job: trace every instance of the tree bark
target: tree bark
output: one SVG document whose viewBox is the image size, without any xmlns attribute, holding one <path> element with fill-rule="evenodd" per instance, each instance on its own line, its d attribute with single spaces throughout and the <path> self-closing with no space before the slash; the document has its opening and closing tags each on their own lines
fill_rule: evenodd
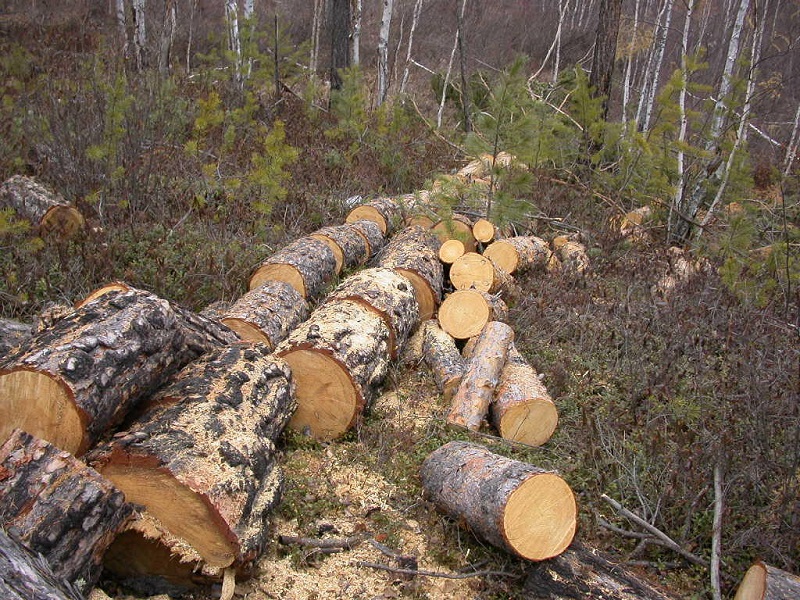
<svg viewBox="0 0 800 600">
<path fill-rule="evenodd" d="M 585 274 L 590 265 L 588 256 L 585 247 L 580 243 L 569 239 L 565 236 L 561 236 L 553 239 L 553 246 L 556 254 L 560 262 L 560 269 L 569 274 L 576 275 L 581 275 Z"/>
<path fill-rule="evenodd" d="M 759 561 L 751 566 L 746 573 L 737 591 L 734 600 L 788 600 L 800 597 L 800 577 Z"/>
<path fill-rule="evenodd" d="M 240 342 L 209 354 L 188 366 L 165 388 L 150 400 L 140 416 L 109 442 L 99 446 L 87 456 L 98 471 L 125 492 L 129 501 L 143 506 L 173 535 L 184 540 L 195 550 L 210 569 L 235 568 L 246 571 L 264 549 L 269 537 L 265 519 L 279 502 L 283 477 L 277 462 L 275 442 L 283 431 L 295 407 L 290 370 L 284 362 L 275 358 L 264 344 Z"/>
<path fill-rule="evenodd" d="M 643 91 L 637 112 L 637 122 L 640 130 L 645 132 L 649 131 L 651 119 L 660 78 L 660 73 L 663 65 L 667 39 L 669 33 L 674 0 L 665 0 L 657 19 L 658 33 L 653 46 L 653 56 L 655 60 L 653 67 L 646 70 L 646 74 L 649 78 Z M 664 21 L 662 26 L 662 17 Z"/>
<path fill-rule="evenodd" d="M 388 235 L 395 231 L 399 224 L 403 222 L 403 217 L 401 207 L 398 202 L 392 198 L 386 197 L 380 197 L 354 208 L 346 217 L 346 223 L 354 223 L 361 220 L 366 220 L 375 222 L 380 228 L 383 235 Z"/>
<path fill-rule="evenodd" d="M 355 0 L 352 29 L 352 52 L 351 63 L 356 66 L 360 65 L 360 43 L 362 24 L 362 0 Z"/>
<path fill-rule="evenodd" d="M 0 356 L 4 357 L 30 339 L 33 333 L 33 327 L 13 320 L 0 318 Z"/>
<path fill-rule="evenodd" d="M 367 242 L 350 223 L 344 225 L 324 227 L 311 234 L 312 237 L 326 243 L 333 251 L 336 262 L 336 271 L 338 275 L 343 269 L 349 269 L 362 264 L 366 261 L 368 254 Z"/>
<path fill-rule="evenodd" d="M 225 5 L 225 15 L 227 23 L 228 33 L 228 45 L 234 61 L 233 68 L 233 84 L 239 90 L 243 84 L 243 64 L 241 39 L 238 18 L 238 5 L 236 0 L 226 0 Z"/>
<path fill-rule="evenodd" d="M 377 100 L 376 104 L 379 106 L 385 102 L 388 93 L 389 81 L 388 54 L 389 35 L 390 31 L 394 0 L 383 0 L 383 8 L 378 38 L 378 87 Z"/>
<path fill-rule="evenodd" d="M 0 366 L 0 440 L 5 440 L 13 429 L 18 427 L 77 455 L 82 454 L 110 428 L 120 422 L 137 403 L 164 383 L 169 376 L 207 351 L 236 341 L 239 337 L 225 326 L 211 321 L 141 290 L 132 289 L 126 292 L 116 291 L 107 293 L 75 310 L 35 336 Z"/>
<path fill-rule="evenodd" d="M 532 465 L 503 457 L 492 453 L 484 447 L 466 442 L 454 441 L 443 446 L 429 455 L 423 462 L 420 473 L 425 493 L 442 512 L 464 524 L 476 535 L 490 544 L 528 560 L 544 560 L 558 555 L 568 547 L 575 533 L 577 510 L 574 496 L 569 486 L 557 475 Z"/>
<path fill-rule="evenodd" d="M 28 221 L 33 225 L 39 235 L 55 234 L 63 238 L 67 238 L 82 230 L 85 224 L 84 218 L 78 210 L 66 202 L 62 196 L 51 191 L 31 178 L 18 175 L 7 179 L 0 187 L 0 208 L 12 208 L 19 217 Z"/>
<path fill-rule="evenodd" d="M 177 13 L 176 0 L 166 0 L 165 5 L 164 23 L 160 43 L 159 60 L 158 69 L 163 74 L 168 74 L 171 68 L 171 61 L 172 51 L 177 25 Z"/>
<path fill-rule="evenodd" d="M 253 290 L 268 281 L 283 281 L 290 284 L 305 299 L 314 299 L 323 293 L 336 274 L 336 260 L 334 254 L 327 244 L 309 236 L 305 236 L 298 239 L 265 260 L 250 278 L 249 289 Z"/>
<path fill-rule="evenodd" d="M 366 262 L 378 254 L 384 247 L 386 243 L 386 239 L 385 235 L 381 230 L 378 224 L 369 220 L 359 220 L 348 224 L 365 240 L 367 248 L 366 257 L 363 262 Z"/>
<path fill-rule="evenodd" d="M 589 81 L 589 85 L 593 90 L 594 98 L 601 98 L 602 106 L 602 119 L 607 120 L 609 103 L 611 92 L 621 14 L 622 0 L 601 0 L 599 10 L 599 18 L 595 40 L 593 60 Z"/>
<path fill-rule="evenodd" d="M 126 503 L 123 493 L 96 472 L 70 454 L 17 428 L 0 448 L 0 526 L 34 552 L 41 554 L 51 567 L 56 577 L 73 585 L 82 593 L 88 593 L 100 577 L 104 552 L 133 515 L 133 507 Z"/>
<path fill-rule="evenodd" d="M 431 370 L 435 381 L 444 398 L 449 401 L 458 388 L 466 370 L 466 365 L 452 337 L 441 328 L 434 318 L 424 323 L 422 355 L 426 363 Z"/>
<path fill-rule="evenodd" d="M 489 321 L 508 321 L 508 309 L 505 303 L 499 296 L 472 289 L 457 290 L 446 297 L 439 308 L 438 319 L 443 330 L 456 339 L 463 340 L 478 336 Z"/>
<path fill-rule="evenodd" d="M 132 0 L 133 5 L 134 27 L 134 44 L 137 69 L 142 72 L 147 65 L 147 51 L 146 8 L 146 0 Z"/>
<path fill-rule="evenodd" d="M 415 2 L 411 27 L 409 31 L 405 64 L 403 75 L 399 91 L 402 96 L 405 92 L 408 81 L 410 72 L 409 68 L 411 61 L 414 34 L 418 24 L 422 6 L 422 0 L 416 0 Z"/>
<path fill-rule="evenodd" d="M 467 252 L 453 263 L 450 269 L 450 280 L 455 289 L 460 290 L 474 289 L 492 294 L 499 293 L 513 285 L 513 280 L 505 271 L 494 264 L 488 257 L 472 252 Z"/>
<path fill-rule="evenodd" d="M 349 40 L 351 19 L 350 12 L 350 0 L 331 0 L 331 7 L 330 11 L 331 19 L 329 28 L 331 37 L 331 53 L 330 72 L 331 90 L 341 90 L 342 80 L 339 71 L 350 66 Z"/>
<path fill-rule="evenodd" d="M 510 275 L 535 268 L 541 269 L 546 266 L 551 253 L 546 241 L 534 236 L 515 236 L 496 241 L 486 248 L 483 255 L 491 260 L 498 267 Z"/>
</svg>

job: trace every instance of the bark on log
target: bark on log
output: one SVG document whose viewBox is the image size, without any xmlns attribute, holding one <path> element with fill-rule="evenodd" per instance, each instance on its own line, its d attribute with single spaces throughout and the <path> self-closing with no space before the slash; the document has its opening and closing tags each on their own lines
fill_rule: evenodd
<svg viewBox="0 0 800 600">
<path fill-rule="evenodd" d="M 575 533 L 577 513 L 574 495 L 566 482 L 556 474 L 531 465 L 494 454 L 482 446 L 466 442 L 454 441 L 442 446 L 427 457 L 421 466 L 421 482 L 427 495 L 441 511 L 464 524 L 479 537 L 491 544 L 528 560 L 544 560 L 558 555 L 569 546 Z"/>
<path fill-rule="evenodd" d="M 33 552 L 23 544 L 8 536 L 4 530 L 0 527 L 0 596 L 5 600 L 83 600 L 83 595 L 71 585 L 55 575 L 51 567 L 41 555 Z"/>
<path fill-rule="evenodd" d="M 147 292 L 132 289 L 126 292 L 112 291 L 84 305 L 33 337 L 0 365 L 0 441 L 4 441 L 17 426 L 76 455 L 82 454 L 111 427 L 117 424 L 144 397 L 152 393 L 176 371 L 209 350 L 238 340 L 238 336 L 225 326 L 202 317 Z"/>
<path fill-rule="evenodd" d="M 394 199 L 387 197 L 380 197 L 354 208 L 346 217 L 346 223 L 354 223 L 361 220 L 367 220 L 376 223 L 384 236 L 396 230 L 397 226 L 403 221 L 402 211 L 400 205 Z"/>
<path fill-rule="evenodd" d="M 297 408 L 289 425 L 294 429 L 306 432 L 320 440 L 335 439 L 355 425 L 367 404 L 372 400 L 374 389 L 386 375 L 389 359 L 389 330 L 381 318 L 362 304 L 351 301 L 340 301 L 322 305 L 275 350 L 291 367 L 296 388 Z"/>
<path fill-rule="evenodd" d="M 82 593 L 88 593 L 100 577 L 104 552 L 133 515 L 133 507 L 126 503 L 122 492 L 93 470 L 70 454 L 17 428 L 0 448 L 0 526 L 22 543 L 45 558 L 58 578 L 70 582 Z"/>
<path fill-rule="evenodd" d="M 375 222 L 366 220 L 361 220 L 349 224 L 358 234 L 362 236 L 367 246 L 366 262 L 378 254 L 384 247 L 386 243 L 386 237 Z"/>
<path fill-rule="evenodd" d="M 493 167 L 498 167 L 507 168 L 514 164 L 519 164 L 515 157 L 507 152 L 502 151 L 495 156 L 491 154 L 485 153 L 478 158 L 473 160 L 458 171 L 457 176 L 470 180 L 475 179 L 483 179 L 489 176 Z"/>
<path fill-rule="evenodd" d="M 440 307 L 438 313 L 438 319 L 442 329 L 455 339 L 464 340 L 479 335 L 487 323 L 491 321 L 508 321 L 508 308 L 499 296 L 472 289 L 466 290 L 458 290 L 447 296 Z"/>
<path fill-rule="evenodd" d="M 513 328 L 501 322 L 493 321 L 486 325 L 476 340 L 462 381 L 452 399 L 450 411 L 446 419 L 449 424 L 466 428 L 477 432 L 485 419 L 502 371 L 507 359 L 509 348 L 514 338 Z"/>
<path fill-rule="evenodd" d="M 282 281 L 290 284 L 306 299 L 312 299 L 320 296 L 336 274 L 336 260 L 334 254 L 327 244 L 311 237 L 306 236 L 296 240 L 278 252 L 267 258 L 251 277 L 249 283 L 249 289 L 253 290 L 269 281 Z"/>
<path fill-rule="evenodd" d="M 211 570 L 232 566 L 246 570 L 264 549 L 268 535 L 265 520 L 280 498 L 282 474 L 276 462 L 275 442 L 287 424 L 295 406 L 289 367 L 271 354 L 264 344 L 241 342 L 208 354 L 185 368 L 170 384 L 149 401 L 144 412 L 123 432 L 116 434 L 112 440 L 95 448 L 87 457 L 98 471 L 125 492 L 129 501 L 144 506 L 171 534 L 192 546 Z"/>
<path fill-rule="evenodd" d="M 483 254 L 504 271 L 512 275 L 518 272 L 522 272 L 534 268 L 544 268 L 552 255 L 547 242 L 535 236 L 517 236 L 496 241 L 487 247 Z"/>
<path fill-rule="evenodd" d="M 418 303 L 420 320 L 427 320 L 433 316 L 441 300 L 443 283 L 443 267 L 438 258 L 438 244 L 434 236 L 419 226 L 411 226 L 396 234 L 381 254 L 378 261 L 379 266 L 394 269 L 411 281 Z"/>
<path fill-rule="evenodd" d="M 451 218 L 442 219 L 433 226 L 432 230 L 441 243 L 451 239 L 459 239 L 464 245 L 466 252 L 474 252 L 476 247 L 476 241 L 472 231 L 472 222 L 467 216 L 459 214 L 453 214 Z"/>
<path fill-rule="evenodd" d="M 126 292 L 135 289 L 123 281 L 114 281 L 92 291 L 84 298 L 74 304 L 74 308 L 80 308 L 91 301 L 95 300 L 108 293 L 116 291 L 121 292 Z"/>
<path fill-rule="evenodd" d="M 440 218 L 432 204 L 431 197 L 431 193 L 427 190 L 420 190 L 414 193 L 399 196 L 396 200 L 405 216 L 404 223 L 407 226 L 416 225 L 420 226 L 424 229 L 430 229 Z"/>
<path fill-rule="evenodd" d="M 85 220 L 81 213 L 74 207 L 68 204 L 61 195 L 54 193 L 31 178 L 17 175 L 5 181 L 0 187 L 0 208 L 12 208 L 18 216 L 27 220 L 32 223 L 40 235 L 54 233 L 62 237 L 69 237 L 84 228 Z"/>
<path fill-rule="evenodd" d="M 446 265 L 450 265 L 456 260 L 465 254 L 466 250 L 463 241 L 456 239 L 449 239 L 442 243 L 439 249 L 438 254 L 440 261 Z"/>
<path fill-rule="evenodd" d="M 29 325 L 10 319 L 4 319 L 0 318 L 0 362 L 13 350 L 19 347 L 31 337 L 33 333 L 33 327 Z"/>
<path fill-rule="evenodd" d="M 622 567 L 618 562 L 609 560 L 598 551 L 575 541 L 568 549 L 558 556 L 535 564 L 530 567 L 522 592 L 525 598 L 532 600 L 677 600 L 675 596 L 670 595 L 657 589 Z"/>
<path fill-rule="evenodd" d="M 759 561 L 750 566 L 737 590 L 734 600 L 792 600 L 800 598 L 800 577 Z"/>
<path fill-rule="evenodd" d="M 411 332 L 419 322 L 419 309 L 413 287 L 408 279 L 393 269 L 379 267 L 365 269 L 345 279 L 328 297 L 327 302 L 332 303 L 349 300 L 359 303 L 374 311 L 384 322 L 389 331 L 389 352 L 391 360 L 397 359 Z"/>
<path fill-rule="evenodd" d="M 352 268 L 364 263 L 368 259 L 369 251 L 366 239 L 350 224 L 336 226 L 324 227 L 311 234 L 311 237 L 322 241 L 328 245 L 334 254 L 336 262 L 336 273 L 338 274 L 345 268 Z"/>
<path fill-rule="evenodd" d="M 307 319 L 310 313 L 307 301 L 289 284 L 282 281 L 268 281 L 242 296 L 222 314 L 220 321 L 235 332 L 244 340 L 266 343 L 271 350 L 288 336 L 289 332 Z"/>
<path fill-rule="evenodd" d="M 561 262 L 563 272 L 573 275 L 581 275 L 585 274 L 589 267 L 589 259 L 584 245 L 579 242 L 571 240 L 565 236 L 554 237 L 553 244 L 554 250 Z"/>
<path fill-rule="evenodd" d="M 473 252 L 468 252 L 454 262 L 450 269 L 450 281 L 457 290 L 475 289 L 493 294 L 501 292 L 506 289 L 513 287 L 514 282 L 510 275 L 484 255 Z"/>
<path fill-rule="evenodd" d="M 426 363 L 431 370 L 437 386 L 446 400 L 450 400 L 460 384 L 466 370 L 466 364 L 457 347 L 453 338 L 440 327 L 436 320 L 431 319 L 424 324 L 423 339 L 423 356 Z"/>
</svg>

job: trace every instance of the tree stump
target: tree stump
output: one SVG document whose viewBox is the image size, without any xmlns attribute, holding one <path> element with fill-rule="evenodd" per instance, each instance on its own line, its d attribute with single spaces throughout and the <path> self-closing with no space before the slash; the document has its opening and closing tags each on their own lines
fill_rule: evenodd
<svg viewBox="0 0 800 600">
<path fill-rule="evenodd" d="M 413 287 L 408 279 L 393 269 L 377 267 L 365 269 L 345 279 L 328 297 L 327 302 L 333 303 L 346 300 L 351 300 L 362 304 L 376 313 L 384 322 L 389 331 L 389 353 L 392 360 L 397 359 L 405 342 L 419 321 L 419 309 Z"/>
<path fill-rule="evenodd" d="M 447 417 L 447 423 L 475 431 L 479 430 L 486 416 L 502 371 L 507 359 L 509 348 L 514 338 L 514 333 L 510 326 L 497 321 L 492 321 L 486 325 L 476 340 L 463 378 L 452 399 L 451 409 Z"/>
<path fill-rule="evenodd" d="M 452 441 L 427 456 L 421 467 L 421 482 L 426 494 L 441 511 L 466 526 L 480 538 L 493 545 L 525 559 L 537 561 L 557 556 L 569 546 L 575 533 L 577 520 L 577 510 L 574 495 L 568 484 L 556 474 L 531 465 L 494 454 L 482 446 L 466 442 Z"/>
<path fill-rule="evenodd" d="M 249 289 L 253 290 L 268 281 L 282 281 L 288 283 L 298 291 L 304 299 L 314 299 L 323 293 L 336 274 L 336 260 L 334 254 L 327 244 L 311 237 L 307 236 L 298 239 L 268 258 L 256 270 L 249 280 Z"/>
<path fill-rule="evenodd" d="M 265 520 L 279 500 L 282 481 L 274 443 L 288 422 L 295 406 L 289 369 L 285 363 L 271 355 L 267 345 L 241 342 L 208 354 L 185 368 L 168 386 L 152 398 L 141 415 L 109 442 L 96 447 L 87 457 L 95 468 L 124 492 L 129 501 L 142 506 L 163 524 L 169 533 L 191 545 L 210 569 L 246 568 L 261 554 L 268 537 Z"/>
<path fill-rule="evenodd" d="M 221 314 L 219 321 L 234 331 L 244 340 L 266 343 L 270 349 L 274 349 L 277 344 L 288 336 L 289 332 L 307 319 L 310 313 L 307 301 L 289 284 L 282 281 L 266 281 L 260 286 L 246 293 Z"/>
<path fill-rule="evenodd" d="M 508 308 L 499 296 L 472 289 L 456 291 L 446 297 L 439 308 L 438 319 L 442 329 L 454 338 L 460 340 L 468 339 L 480 334 L 486 324 L 491 321 L 508 321 Z"/>
<path fill-rule="evenodd" d="M 424 323 L 422 355 L 426 363 L 430 368 L 437 386 L 446 400 L 450 400 L 460 384 L 466 370 L 466 365 L 457 347 L 453 338 L 440 327 L 436 320 L 432 319 Z"/>
<path fill-rule="evenodd" d="M 759 561 L 750 566 L 737 590 L 734 600 L 788 600 L 800 598 L 800 577 Z"/>
<path fill-rule="evenodd" d="M 234 342 L 239 338 L 227 327 L 204 318 L 147 292 L 132 289 L 126 292 L 111 291 L 75 310 L 33 337 L 0 365 L 0 441 L 7 439 L 13 429 L 18 427 L 76 455 L 82 454 L 110 428 L 118 423 L 140 400 L 153 392 L 175 372 L 210 349 Z"/>
<path fill-rule="evenodd" d="M 494 294 L 514 284 L 508 273 L 498 267 L 488 257 L 472 252 L 468 252 L 455 260 L 450 269 L 450 281 L 457 290 L 473 289 Z"/>
<path fill-rule="evenodd" d="M 0 525 L 20 542 L 45 558 L 58 578 L 70 582 L 82 593 L 88 593 L 100 577 L 104 552 L 133 515 L 133 507 L 126 503 L 122 492 L 72 455 L 17 428 L 0 448 Z"/>
<path fill-rule="evenodd" d="M 439 249 L 438 254 L 440 261 L 446 265 L 450 265 L 456 260 L 465 254 L 466 250 L 463 241 L 456 239 L 449 239 L 442 243 Z"/>
<path fill-rule="evenodd" d="M 386 243 L 386 237 L 379 227 L 375 222 L 367 220 L 361 220 L 349 224 L 364 240 L 367 248 L 365 262 L 377 255 L 384 247 Z"/>
<path fill-rule="evenodd" d="M 85 223 L 83 215 L 74 207 L 68 204 L 62 196 L 51 191 L 31 178 L 18 175 L 10 178 L 0 185 L 0 208 L 12 208 L 18 216 L 27 220 L 35 227 L 40 235 L 53 233 L 65 238 L 73 235 L 84 227 Z"/>
<path fill-rule="evenodd" d="M 345 225 L 324 227 L 311 234 L 312 237 L 326 243 L 334 254 L 336 262 L 336 273 L 338 274 L 345 268 L 353 268 L 363 263 L 367 260 L 369 253 L 366 239 L 350 223 Z"/>
<path fill-rule="evenodd" d="M 388 369 L 390 332 L 382 318 L 361 303 L 349 301 L 328 302 L 316 309 L 308 320 L 291 333 L 287 339 L 279 345 L 276 352 L 290 365 L 296 387 L 297 409 L 289 424 L 293 429 L 306 432 L 320 440 L 333 440 L 354 426 L 373 396 L 374 389 L 384 378 Z"/>
<path fill-rule="evenodd" d="M 565 236 L 560 236 L 553 239 L 553 247 L 561 262 L 562 270 L 566 273 L 574 275 L 583 275 L 589 269 L 589 259 L 584 245 L 579 242 L 571 240 Z"/>
<path fill-rule="evenodd" d="M 462 242 L 467 252 L 474 252 L 476 247 L 475 239 L 472 230 L 472 222 L 467 216 L 459 214 L 453 214 L 451 218 L 440 219 L 431 229 L 441 243 L 452 239 L 456 239 Z"/>
<path fill-rule="evenodd" d="M 547 242 L 535 236 L 517 236 L 496 241 L 486 248 L 483 255 L 488 258 L 501 269 L 511 275 L 534 268 L 544 268 L 552 255 Z"/>
<path fill-rule="evenodd" d="M 33 327 L 29 325 L 10 319 L 6 319 L 0 318 L 0 358 L 5 356 L 28 340 L 33 335 Z"/>
<path fill-rule="evenodd" d="M 396 229 L 397 225 L 402 222 L 402 214 L 400 205 L 394 199 L 386 197 L 379 197 L 352 209 L 346 218 L 346 223 L 354 223 L 361 220 L 372 221 L 378 225 L 383 235 L 386 236 Z"/>
<path fill-rule="evenodd" d="M 443 268 L 438 258 L 438 244 L 434 236 L 419 226 L 411 226 L 396 234 L 381 254 L 378 262 L 381 267 L 392 268 L 411 281 L 418 303 L 420 320 L 427 320 L 433 316 L 441 300 L 443 283 Z"/>
</svg>

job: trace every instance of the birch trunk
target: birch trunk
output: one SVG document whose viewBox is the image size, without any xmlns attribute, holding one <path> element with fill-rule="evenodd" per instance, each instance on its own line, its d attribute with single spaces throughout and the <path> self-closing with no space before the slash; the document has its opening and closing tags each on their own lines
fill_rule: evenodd
<svg viewBox="0 0 800 600">
<path fill-rule="evenodd" d="M 383 0 L 383 9 L 379 34 L 378 49 L 378 84 L 377 105 L 380 106 L 386 99 L 388 91 L 389 80 L 388 61 L 388 47 L 394 0 Z"/>
<path fill-rule="evenodd" d="M 309 67 L 312 77 L 316 77 L 318 66 L 319 38 L 321 15 L 324 4 L 324 0 L 314 0 L 313 17 L 312 16 L 311 49 L 309 63 Z"/>
<path fill-rule="evenodd" d="M 626 54 L 626 62 L 623 89 L 622 112 L 622 122 L 627 124 L 627 114 L 630 97 L 631 80 L 633 59 L 638 35 L 639 19 L 641 0 L 636 0 L 634 8 L 634 18 L 631 39 Z"/>
<path fill-rule="evenodd" d="M 794 121 L 792 133 L 788 145 L 787 143 L 785 158 L 784 157 L 783 173 L 784 177 L 788 177 L 793 163 L 796 157 L 798 146 L 798 142 L 800 142 L 800 105 L 798 105 Z"/>
<path fill-rule="evenodd" d="M 454 42 L 443 84 L 442 93 L 439 108 L 437 115 L 437 128 L 441 128 L 444 109 L 446 98 L 447 88 L 452 70 L 453 62 L 458 45 L 459 33 L 458 28 L 455 35 Z"/>
<path fill-rule="evenodd" d="M 652 72 L 652 77 L 648 83 L 647 89 L 647 93 L 642 95 L 637 116 L 637 120 L 640 124 L 640 129 L 645 132 L 649 130 L 661 70 L 663 65 L 667 38 L 669 32 L 674 0 L 666 0 L 658 16 L 659 32 L 654 49 L 654 56 L 657 56 Z M 643 121 L 639 121 L 639 113 L 644 110 Z M 663 17 L 663 26 L 661 24 Z M 649 68 L 647 73 L 651 72 Z"/>
<path fill-rule="evenodd" d="M 226 0 L 225 11 L 228 29 L 228 35 L 229 49 L 232 53 L 234 62 L 233 69 L 233 81 L 237 88 L 241 88 L 242 82 L 242 58 L 241 41 L 238 20 L 238 8 L 236 0 Z"/>
<path fill-rule="evenodd" d="M 411 62 L 411 58 L 414 33 L 418 23 L 422 5 L 422 0 L 416 0 L 414 8 L 412 23 L 409 33 L 406 57 L 405 66 L 400 88 L 400 94 L 406 93 L 405 91 L 409 76 L 409 66 Z"/>
<path fill-rule="evenodd" d="M 750 0 L 740 0 L 739 6 L 729 42 L 724 69 L 717 95 L 709 137 L 710 145 L 716 144 L 723 125 L 728 97 L 731 91 L 733 74 L 736 63 L 740 56 L 740 43 L 745 17 L 749 9 Z"/>
<path fill-rule="evenodd" d="M 457 37 L 460 59 L 460 70 L 462 87 L 461 88 L 461 95 L 465 133 L 470 133 L 472 130 L 472 126 L 470 114 L 470 95 L 466 72 L 467 68 L 466 61 L 466 52 L 464 42 L 464 14 L 467 0 L 463 0 L 458 15 Z"/>
<path fill-rule="evenodd" d="M 128 37 L 127 32 L 127 20 L 125 6 L 125 0 L 115 0 L 115 8 L 117 24 L 122 42 L 122 48 L 123 56 L 127 59 L 129 51 Z"/>
<path fill-rule="evenodd" d="M 137 69 L 142 70 L 146 65 L 146 54 L 145 54 L 147 39 L 146 33 L 145 10 L 145 0 L 133 0 L 134 22 L 135 31 L 134 32 L 134 40 Z"/>
<path fill-rule="evenodd" d="M 355 0 L 353 19 L 352 50 L 351 61 L 353 65 L 360 65 L 360 44 L 362 15 L 362 0 Z"/>
</svg>

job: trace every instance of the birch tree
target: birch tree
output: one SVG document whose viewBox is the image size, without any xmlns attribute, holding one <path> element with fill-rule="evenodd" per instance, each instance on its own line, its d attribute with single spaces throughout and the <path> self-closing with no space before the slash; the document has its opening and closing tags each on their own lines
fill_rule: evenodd
<svg viewBox="0 0 800 600">
<path fill-rule="evenodd" d="M 406 57 L 403 75 L 400 87 L 400 94 L 404 95 L 410 72 L 410 66 L 412 53 L 413 39 L 416 28 L 419 21 L 423 0 L 416 0 L 413 13 L 412 22 L 408 37 Z"/>
<path fill-rule="evenodd" d="M 225 12 L 228 29 L 228 37 L 229 47 L 233 60 L 233 80 L 236 87 L 240 89 L 243 85 L 242 68 L 242 56 L 241 41 L 238 18 L 238 8 L 236 0 L 226 0 L 225 7 Z"/>
<path fill-rule="evenodd" d="M 794 120 L 792 132 L 786 150 L 783 167 L 783 173 L 784 177 L 789 177 L 793 163 L 796 158 L 800 141 L 800 105 L 798 105 Z"/>
<path fill-rule="evenodd" d="M 631 34 L 631 38 L 625 56 L 625 73 L 623 83 L 622 116 L 622 122 L 627 124 L 627 115 L 630 98 L 630 92 L 632 71 L 632 67 L 634 60 L 634 54 L 636 50 L 636 44 L 638 35 L 641 0 L 635 0 L 633 26 Z"/>
<path fill-rule="evenodd" d="M 389 76 L 388 51 L 389 36 L 393 9 L 393 0 L 383 0 L 383 8 L 379 33 L 378 44 L 378 84 L 377 105 L 379 106 L 385 101 L 388 91 Z"/>
<path fill-rule="evenodd" d="M 453 45 L 449 60 L 447 69 L 443 83 L 442 92 L 437 117 L 437 128 L 441 127 L 448 86 L 455 56 L 458 45 L 459 33 L 458 28 L 457 28 Z"/>
<path fill-rule="evenodd" d="M 642 93 L 637 111 L 637 122 L 641 130 L 645 132 L 649 130 L 656 95 L 660 78 L 660 74 L 664 61 L 667 37 L 669 32 L 674 3 L 674 0 L 665 0 L 657 20 L 658 33 L 653 48 L 651 56 L 648 60 L 648 67 L 644 75 L 652 74 L 652 76 L 646 79 L 646 85 Z"/>
<path fill-rule="evenodd" d="M 320 34 L 320 27 L 325 0 L 314 0 L 313 14 L 312 19 L 311 47 L 309 67 L 312 77 L 316 76 L 318 68 L 319 42 Z"/>
<path fill-rule="evenodd" d="M 177 25 L 177 11 L 176 0 L 166 0 L 165 3 L 164 23 L 160 43 L 158 66 L 160 73 L 166 74 L 170 71 L 172 51 Z"/>
<path fill-rule="evenodd" d="M 115 0 L 115 9 L 117 25 L 119 32 L 120 38 L 122 41 L 122 49 L 123 57 L 127 59 L 128 57 L 129 49 L 127 27 L 127 22 L 125 0 Z"/>
<path fill-rule="evenodd" d="M 731 92 L 735 65 L 740 56 L 740 41 L 746 15 L 750 6 L 750 0 L 740 0 L 728 45 L 725 63 L 715 104 L 709 138 L 712 143 L 718 139 L 723 124 L 728 98 Z"/>
<path fill-rule="evenodd" d="M 146 52 L 147 38 L 145 12 L 145 0 L 133 0 L 134 30 L 134 40 L 135 54 L 137 69 L 141 71 L 146 67 Z"/>
<path fill-rule="evenodd" d="M 353 65 L 360 65 L 360 44 L 362 21 L 362 0 L 355 0 L 353 16 L 352 35 L 352 53 L 351 60 Z"/>
</svg>

